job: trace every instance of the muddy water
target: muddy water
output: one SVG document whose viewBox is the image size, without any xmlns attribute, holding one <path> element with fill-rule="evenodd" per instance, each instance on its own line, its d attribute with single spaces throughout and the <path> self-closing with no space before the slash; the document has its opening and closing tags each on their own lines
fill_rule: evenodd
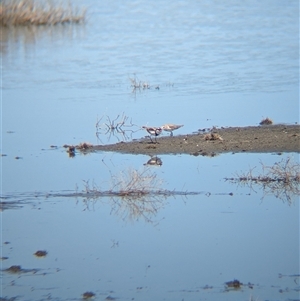
<svg viewBox="0 0 300 301">
<path fill-rule="evenodd" d="M 262 118 L 269 117 L 276 123 L 299 123 L 298 82 L 298 7 L 296 1 L 288 1 L 284 5 L 274 2 L 207 2 L 162 2 L 154 4 L 137 1 L 129 3 L 89 1 L 86 25 L 31 28 L 16 28 L 3 31 L 1 46 L 3 75 L 2 88 L 2 143 L 1 147 L 2 185 L 2 297 L 24 300 L 80 300 L 85 292 L 94 292 L 96 300 L 200 300 L 263 300 L 297 300 L 299 293 L 299 195 L 258 185 L 244 185 L 224 180 L 255 168 L 252 173 L 260 173 L 262 164 L 268 167 L 289 157 L 298 163 L 300 154 L 230 154 L 214 156 L 160 155 L 157 165 L 148 165 L 150 157 L 145 155 L 124 155 L 102 152 L 68 154 L 63 145 L 85 142 L 103 144 L 137 139 L 146 135 L 141 129 L 142 125 L 158 126 L 168 122 L 185 125 L 173 134 L 184 134 L 214 126 L 237 126 L 258 125 Z M 146 168 L 148 177 L 142 178 L 153 191 L 145 197 L 132 198 L 106 193 L 118 188 L 118 183 L 126 183 L 126 175 L 135 170 L 142 174 Z M 132 87 L 130 78 L 147 85 L 146 89 Z M 234 289 L 224 283 L 236 279 L 242 284 Z M 111 126 L 123 121 L 124 127 L 113 130 Z M 36 251 L 47 251 L 46 256 L 36 257 Z M 156 189 L 168 192 L 158 195 Z"/>
</svg>

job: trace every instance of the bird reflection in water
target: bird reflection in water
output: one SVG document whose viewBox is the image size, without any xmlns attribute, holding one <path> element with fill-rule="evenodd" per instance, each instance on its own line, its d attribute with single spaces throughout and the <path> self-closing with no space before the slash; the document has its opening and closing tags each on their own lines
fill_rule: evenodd
<svg viewBox="0 0 300 301">
<path fill-rule="evenodd" d="M 159 157 L 155 156 L 153 157 L 152 157 L 143 165 L 146 166 L 161 166 L 163 164 L 161 159 Z"/>
</svg>

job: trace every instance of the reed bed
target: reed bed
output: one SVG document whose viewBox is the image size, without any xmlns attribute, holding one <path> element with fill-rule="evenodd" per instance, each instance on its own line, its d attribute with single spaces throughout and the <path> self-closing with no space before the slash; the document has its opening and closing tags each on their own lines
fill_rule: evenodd
<svg viewBox="0 0 300 301">
<path fill-rule="evenodd" d="M 28 0 L 4 0 L 0 2 L 0 26 L 16 26 L 39 25 L 52 25 L 70 23 L 77 23 L 84 22 L 85 18 L 86 10 L 84 9 L 79 10 L 78 8 L 74 8 L 70 2 L 66 3 L 49 0 L 48 1 Z"/>
</svg>

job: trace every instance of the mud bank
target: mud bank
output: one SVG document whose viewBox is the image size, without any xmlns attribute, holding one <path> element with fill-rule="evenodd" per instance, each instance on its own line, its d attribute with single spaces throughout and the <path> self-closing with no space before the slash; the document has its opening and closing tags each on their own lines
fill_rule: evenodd
<svg viewBox="0 0 300 301">
<path fill-rule="evenodd" d="M 216 153 L 225 153 L 232 152 L 236 153 L 243 152 L 275 153 L 286 152 L 300 152 L 300 125 L 271 125 L 269 126 L 257 126 L 239 127 L 215 128 L 208 132 L 201 132 L 185 135 L 162 137 L 157 137 L 157 143 L 152 143 L 148 137 L 130 142 L 124 142 L 108 145 L 98 145 L 92 147 L 92 151 L 109 151 L 123 153 L 155 155 L 164 154 L 178 154 L 205 155 L 212 155 Z"/>
</svg>

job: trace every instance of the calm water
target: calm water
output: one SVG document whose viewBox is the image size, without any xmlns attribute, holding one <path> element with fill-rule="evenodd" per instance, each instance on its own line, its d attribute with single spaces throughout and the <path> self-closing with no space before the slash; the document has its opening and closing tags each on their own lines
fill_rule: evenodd
<svg viewBox="0 0 300 301">
<path fill-rule="evenodd" d="M 299 123 L 299 5 L 297 1 L 220 1 L 157 1 L 153 3 L 144 1 L 90 1 L 76 2 L 80 6 L 87 7 L 87 24 L 50 27 L 2 29 L 1 42 L 2 66 L 2 129 L 1 140 L 2 200 L 9 203 L 2 212 L 2 242 L 1 246 L 2 270 L 17 264 L 26 270 L 20 274 L 2 273 L 2 298 L 21 300 L 81 300 L 83 292 L 92 291 L 98 300 L 218 300 L 261 300 L 299 300 L 299 196 L 291 194 L 289 199 L 256 185 L 252 187 L 233 184 L 223 179 L 247 172 L 252 168 L 259 174 L 262 163 L 268 166 L 290 157 L 299 163 L 299 154 L 227 154 L 211 158 L 186 155 L 159 156 L 163 164 L 159 167 L 148 167 L 150 173 L 162 181 L 161 188 L 185 192 L 198 192 L 197 195 L 148 198 L 149 207 L 137 214 L 130 201 L 106 197 L 92 198 L 70 196 L 75 192 L 84 190 L 86 182 L 103 190 L 111 189 L 113 178 L 131 169 L 142 171 L 150 157 L 99 152 L 70 158 L 62 146 L 86 141 L 95 144 L 111 143 L 145 137 L 141 125 L 159 125 L 169 122 L 185 125 L 176 134 L 190 133 L 199 129 L 214 126 L 256 125 L 266 116 L 278 123 Z M 107 131 L 105 124 L 121 115 L 127 117 L 125 133 Z M 236 279 L 246 284 L 237 290 L 227 290 L 224 283 Z M 132 89 L 130 78 L 149 84 L 151 89 Z M 47 250 L 47 257 L 38 259 L 32 254 L 39 250 Z"/>
</svg>

